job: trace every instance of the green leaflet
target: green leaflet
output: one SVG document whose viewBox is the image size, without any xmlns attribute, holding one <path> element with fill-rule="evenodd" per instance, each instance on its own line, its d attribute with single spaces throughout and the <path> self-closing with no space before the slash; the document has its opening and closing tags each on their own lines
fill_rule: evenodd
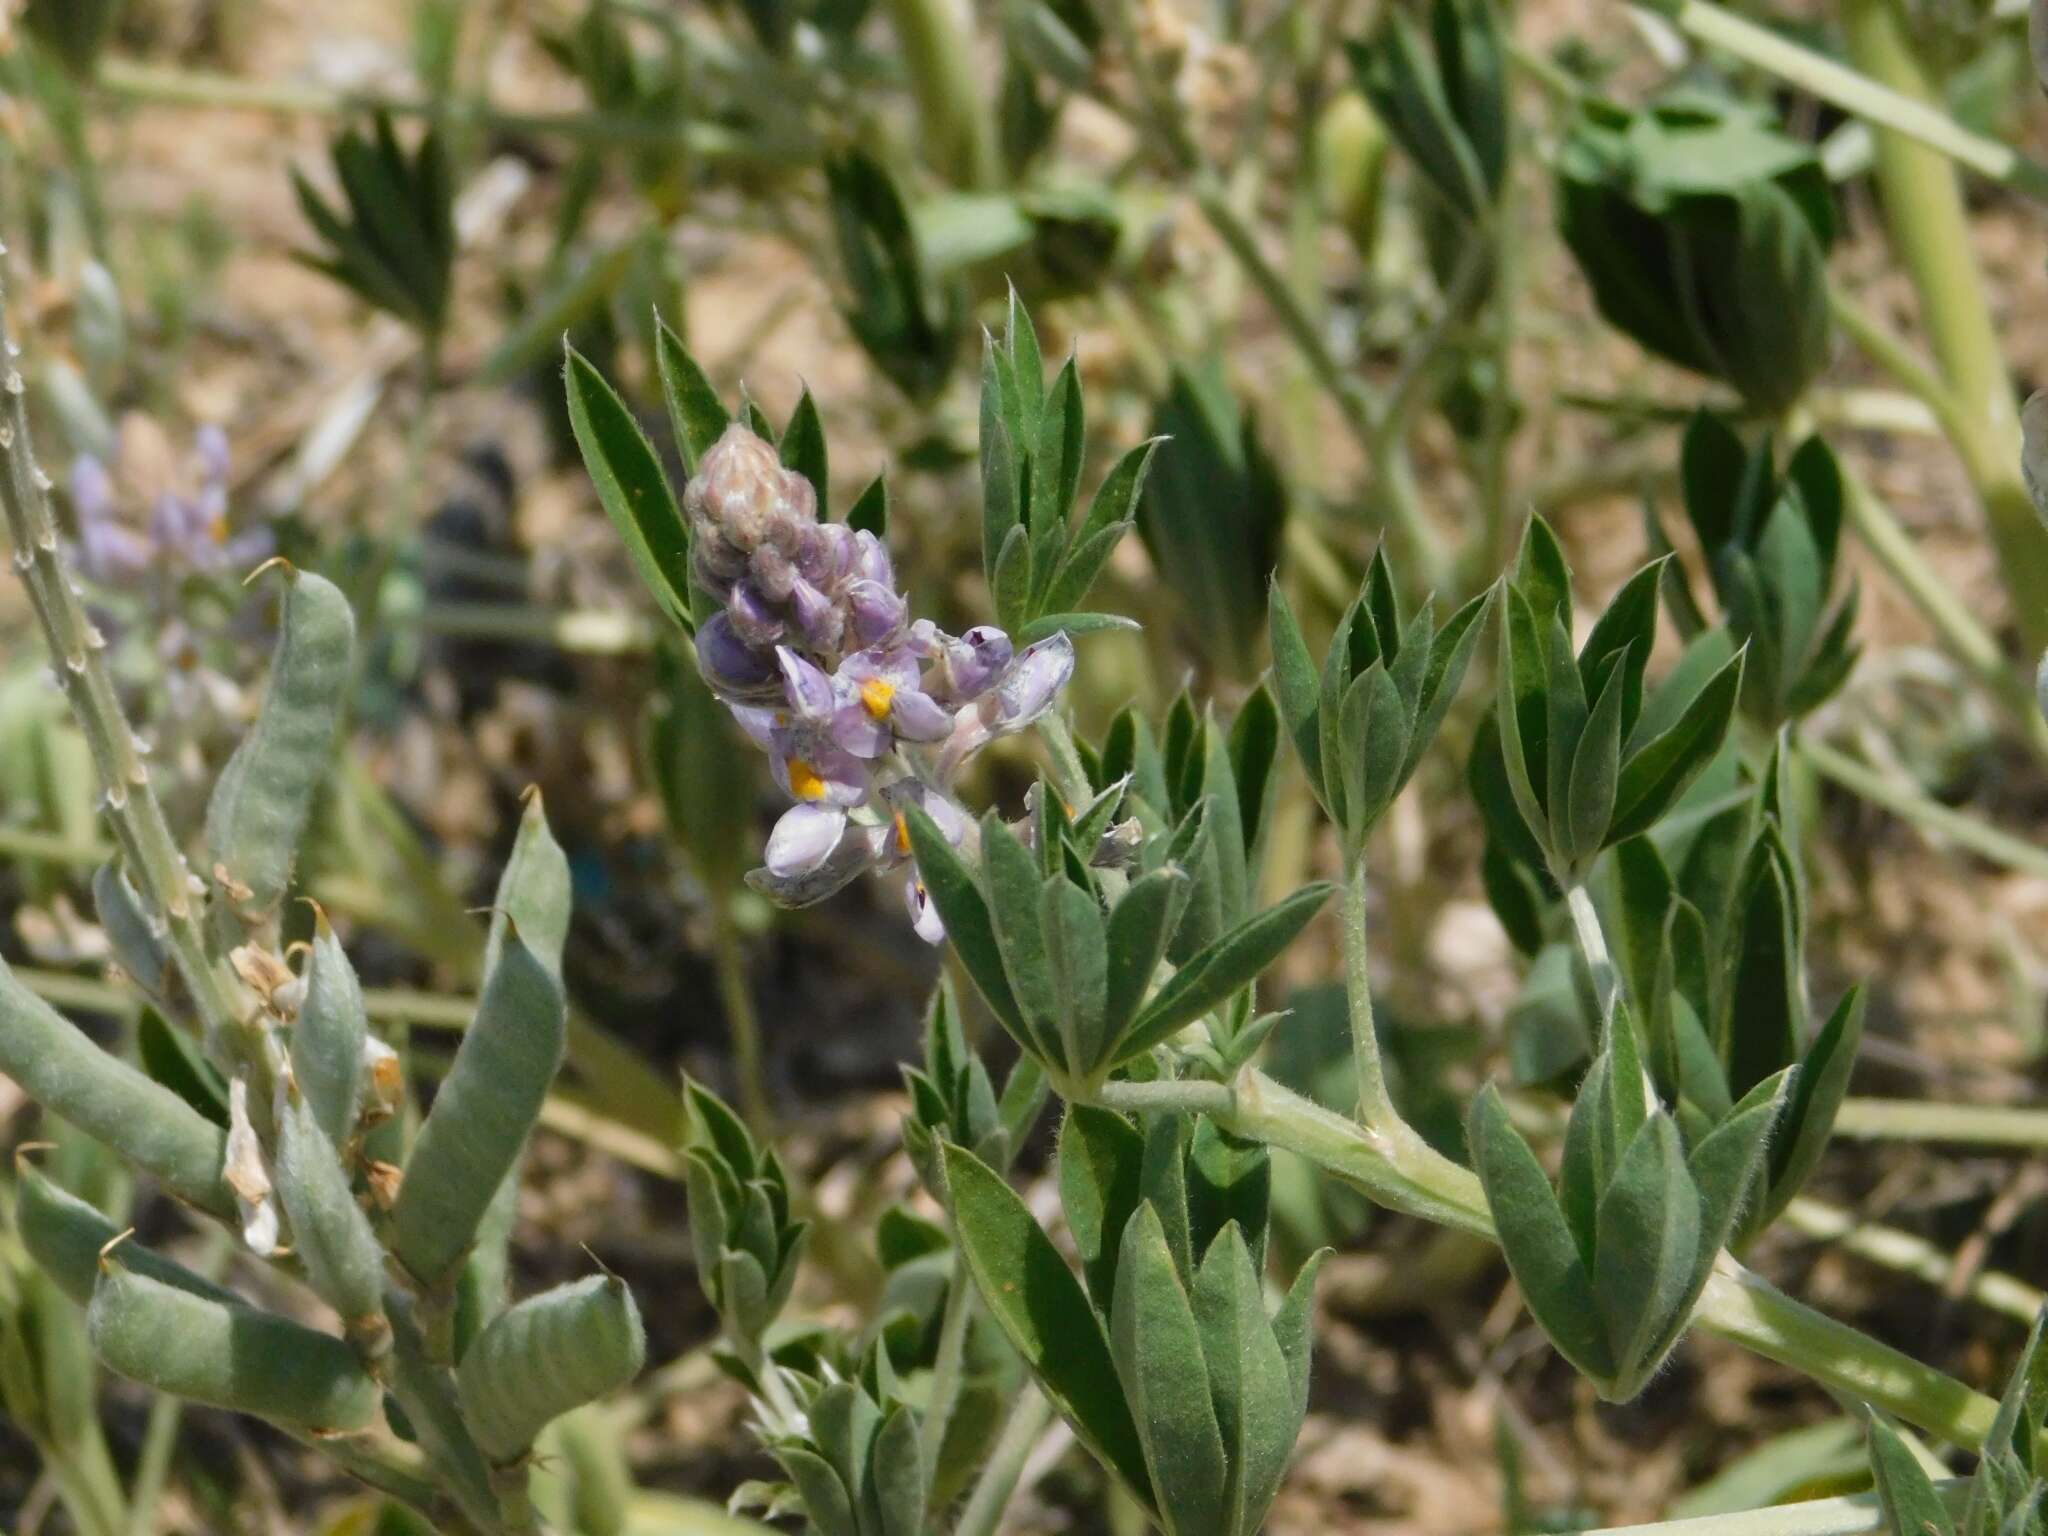
<svg viewBox="0 0 2048 1536">
<path fill-rule="evenodd" d="M 1289 1363 L 1266 1315 L 1258 1270 L 1240 1228 L 1229 1223 L 1210 1246 L 1191 1287 L 1193 1310 L 1228 1468 L 1222 1531 L 1255 1536 L 1284 1476 L 1301 1425 Z"/>
<path fill-rule="evenodd" d="M 1125 1229 L 1120 1251 L 1111 1340 L 1117 1372 L 1144 1451 L 1162 1523 L 1171 1536 L 1190 1536 L 1224 1530 L 1227 1465 L 1203 1357 L 1201 1335 L 1157 1211 L 1148 1203 L 1141 1206 Z"/>
<path fill-rule="evenodd" d="M 1593 1291 L 1606 1326 L 1618 1380 L 1630 1396 L 1660 1357 L 1657 1347 L 1668 1324 L 1686 1304 L 1700 1249 L 1699 1199 L 1685 1165 L 1683 1149 L 1674 1121 L 1659 1113 L 1646 1120 L 1623 1150 L 1599 1199 Z"/>
<path fill-rule="evenodd" d="M 1867 1425 L 1871 1469 L 1880 1499 L 1894 1531 L 1914 1536 L 1955 1536 L 1956 1523 L 1922 1464 L 1889 1424 L 1872 1410 Z"/>
<path fill-rule="evenodd" d="M 222 771 L 207 808 L 206 829 L 209 869 L 225 871 L 234 909 L 249 921 L 271 915 L 284 897 L 315 794 L 327 774 L 351 676 L 354 636 L 354 618 L 341 591 L 322 577 L 286 566 L 280 629 L 263 706 L 253 727 Z"/>
<path fill-rule="evenodd" d="M 95 910 L 121 969 L 154 1001 L 164 1001 L 172 960 L 144 911 L 140 899 L 118 862 L 108 862 L 95 871 L 92 884 Z"/>
<path fill-rule="evenodd" d="M 521 938 L 549 973 L 560 981 L 562 956 L 571 919 L 572 891 L 568 860 L 547 823 L 541 794 L 536 787 L 525 794 L 523 812 L 515 840 L 496 889 L 482 970 L 487 977 L 496 967 L 508 924 L 515 925 Z"/>
<path fill-rule="evenodd" d="M 32 1098 L 160 1180 L 175 1195 L 209 1214 L 232 1219 L 236 1205 L 223 1179 L 226 1133 L 171 1091 L 101 1049 L 22 984 L 4 961 L 0 961 L 0 1068 Z"/>
<path fill-rule="evenodd" d="M 558 1416 L 629 1384 L 644 1364 L 645 1337 L 640 1315 L 626 1286 L 616 1277 L 605 1274 L 562 1285 L 506 1309 L 478 1334 L 463 1357 L 458 1370 L 458 1384 L 465 1417 L 485 1454 L 499 1464 L 523 1457 L 542 1428 Z"/>
<path fill-rule="evenodd" d="M 417 1280 L 430 1285 L 448 1282 L 472 1244 L 485 1211 L 519 1155 L 562 1058 L 565 1038 L 564 1004 L 559 985 L 517 931 L 508 929 L 499 961 L 487 978 L 475 1017 L 419 1131 L 392 1216 L 392 1251 Z"/>
<path fill-rule="evenodd" d="M 1611 1375 L 1613 1355 L 1597 1315 L 1584 1304 L 1594 1288 L 1577 1241 L 1542 1166 L 1511 1122 L 1496 1089 L 1488 1084 L 1474 1102 L 1469 1135 L 1475 1164 L 1508 1261 L 1530 1311 L 1562 1354 L 1583 1373 L 1598 1381 Z"/>
<path fill-rule="evenodd" d="M 149 1387 L 209 1406 L 241 1412 L 305 1430 L 331 1433 L 364 1430 L 375 1417 L 381 1394 L 347 1345 L 335 1338 L 245 1304 L 195 1295 L 122 1266 L 118 1251 L 103 1264 L 86 1315 L 94 1354 L 111 1370 Z"/>
<path fill-rule="evenodd" d="M 1141 1179 L 1144 1139 L 1120 1114 L 1086 1105 L 1071 1106 L 1060 1128 L 1057 1163 L 1062 1206 L 1080 1258 L 1091 1301 L 1100 1315 L 1111 1315 L 1123 1230 L 1142 1199 Z"/>
<path fill-rule="evenodd" d="M 598 370 L 572 347 L 565 347 L 564 374 L 570 425 L 599 499 L 620 536 L 640 576 L 665 612 L 688 633 L 693 631 L 688 530 L 657 454 L 628 407 Z"/>
<path fill-rule="evenodd" d="M 989 1310 L 1051 1398 L 1092 1451 L 1144 1502 L 1151 1503 L 1147 1464 L 1104 1334 L 1078 1281 L 1010 1186 L 972 1154 L 948 1145 L 942 1150 L 948 1195 L 959 1245 Z"/>
<path fill-rule="evenodd" d="M 1156 993 L 1113 1051 L 1113 1061 L 1124 1061 L 1164 1041 L 1180 1028 L 1225 1001 L 1256 979 L 1284 951 L 1326 901 L 1334 886 L 1318 882 L 1300 890 L 1246 921 L 1195 956 Z"/>
</svg>

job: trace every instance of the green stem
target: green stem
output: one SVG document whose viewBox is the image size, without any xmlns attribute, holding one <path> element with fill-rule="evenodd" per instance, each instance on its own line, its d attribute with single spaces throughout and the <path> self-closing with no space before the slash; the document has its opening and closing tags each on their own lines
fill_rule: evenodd
<svg viewBox="0 0 2048 1536">
<path fill-rule="evenodd" d="M 1914 1141 L 2035 1150 L 2048 1149 L 2048 1110 L 2019 1106 L 1934 1103 L 1850 1097 L 1840 1105 L 1833 1133 L 1853 1139 Z"/>
<path fill-rule="evenodd" d="M 953 1536 L 995 1536 L 1026 1464 L 1053 1417 L 1052 1407 L 1035 1386 L 1029 1386 L 1016 1403 L 954 1529 Z"/>
<path fill-rule="evenodd" d="M 749 983 L 740 936 L 732 916 L 729 889 L 722 883 L 712 885 L 711 908 L 715 975 L 732 1045 L 741 1107 L 750 1128 L 758 1137 L 772 1135 L 773 1113 L 766 1083 L 759 1020 Z"/>
<path fill-rule="evenodd" d="M 204 938 L 202 897 L 155 794 L 140 743 L 121 706 L 105 656 L 106 642 L 85 611 L 48 498 L 50 482 L 35 460 L 19 373 L 19 353 L 0 307 L 0 370 L 6 374 L 0 396 L 0 501 L 14 550 L 14 565 L 28 593 L 56 675 L 90 750 L 102 789 L 102 805 L 128 873 L 151 916 L 163 925 L 164 938 L 205 1035 L 255 1072 L 263 1103 L 270 1103 L 271 1062 L 262 1029 L 239 1007 L 235 987 L 210 957 Z"/>
<path fill-rule="evenodd" d="M 1877 175 L 1889 237 L 1916 288 L 1926 329 L 1944 376 L 1963 408 L 1955 443 L 1983 505 L 2018 624 L 2031 655 L 2048 648 L 2048 536 L 2032 508 L 2020 471 L 2022 439 L 2015 388 L 2006 367 L 1957 172 L 1943 151 L 1909 138 L 1895 117 L 1874 122 Z M 1918 105 L 1931 116 L 1936 95 L 1895 0 L 1845 0 L 1841 14 L 1851 59 L 1864 73 L 1894 92 L 1902 108 Z M 2025 190 L 2048 197 L 2048 183 L 2037 179 Z"/>
<path fill-rule="evenodd" d="M 2037 877 L 2048 877 L 2048 851 L 1933 799 L 1917 787 L 1893 779 L 1817 740 L 1801 738 L 1795 750 L 1822 776 L 1855 795 L 1899 817 L 1933 840 L 1948 842 L 2006 868 Z"/>
<path fill-rule="evenodd" d="M 918 106 L 926 152 L 934 165 L 956 186 L 971 190 L 995 187 L 1001 179 L 996 132 L 989 97 L 976 64 L 967 7 L 950 0 L 889 0 L 888 9 L 901 46 L 905 68 Z"/>
<path fill-rule="evenodd" d="M 115 849 L 110 845 L 97 842 L 80 842 L 66 836 L 23 827 L 0 826 L 0 856 L 25 862 L 39 862 L 88 867 L 96 866 L 115 856 Z"/>
<path fill-rule="evenodd" d="M 1875 69 L 1851 47 L 1862 73 L 1706 0 L 1653 0 L 1647 8 L 1660 10 L 1695 40 L 1775 76 L 1879 128 L 1891 130 L 1994 181 L 2037 197 L 2048 197 L 2048 168 L 1995 140 L 1970 132 L 1936 107 L 1924 92 L 1902 89 L 1888 71 Z"/>
<path fill-rule="evenodd" d="M 1093 1094 L 1095 1102 L 1105 1107 L 1125 1111 L 1228 1115 L 1236 1104 L 1233 1090 L 1229 1085 L 1210 1081 L 1167 1080 L 1138 1082 L 1116 1080 L 1103 1083 Z"/>
<path fill-rule="evenodd" d="M 1958 1259 L 1926 1240 L 1896 1228 L 1863 1221 L 1852 1213 L 1801 1196 L 1789 1202 L 1782 1219 L 1792 1229 L 1896 1273 L 1908 1275 L 1946 1293 L 1951 1291 L 2025 1324 L 2031 1324 L 2048 1298 L 2040 1289 L 2009 1274 L 1967 1267 L 1958 1278 Z"/>
<path fill-rule="evenodd" d="M 929 1394 L 919 1429 L 920 1447 L 925 1467 L 936 1467 L 959 1398 L 964 1375 L 965 1345 L 975 1306 L 975 1287 L 960 1256 L 956 1251 L 949 1273 L 947 1294 Z"/>
<path fill-rule="evenodd" d="M 1798 1371 L 1826 1387 L 1856 1397 L 1959 1446 L 1974 1449 L 1981 1444 L 1996 1413 L 1996 1403 L 1942 1372 L 1785 1296 L 1724 1253 L 1694 1312 L 1694 1325 Z M 1220 1126 L 1238 1135 L 1295 1151 L 1356 1188 L 1380 1205 L 1486 1238 L 1498 1240 L 1476 1176 L 1415 1140 L 1403 1144 L 1326 1110 L 1252 1070 L 1239 1079 L 1233 1108 L 1217 1116 Z"/>
<path fill-rule="evenodd" d="M 1068 722 L 1061 710 L 1054 709 L 1039 718 L 1038 729 L 1052 756 L 1055 781 L 1062 795 L 1077 809 L 1093 798 L 1095 794 Z"/>
<path fill-rule="evenodd" d="M 2010 664 L 1994 637 L 1928 563 L 1905 528 L 1852 467 L 1844 463 L 1845 513 L 1865 546 L 1932 627 L 1946 650 L 1986 693 L 1998 701 L 2031 747 L 2048 757 L 2048 721 L 2044 721 L 2028 680 Z"/>
<path fill-rule="evenodd" d="M 1605 1049 L 1614 1020 L 1620 989 L 1619 977 L 1608 948 L 1600 920 L 1588 890 L 1582 883 L 1567 889 L 1566 902 L 1576 940 L 1593 985 L 1599 1025 L 1600 1048 Z"/>
<path fill-rule="evenodd" d="M 1358 1119 L 1368 1126 L 1391 1127 L 1400 1121 L 1388 1090 L 1376 1032 L 1371 991 L 1368 916 L 1369 895 L 1366 858 L 1362 850 L 1355 856 L 1342 895 L 1341 924 L 1347 998 L 1358 1090 Z"/>
<path fill-rule="evenodd" d="M 1879 1495 L 1872 1493 L 1803 1500 L 1764 1508 L 1596 1530 L 1585 1536 L 1880 1536 L 1891 1528 Z M 1941 1481 L 1935 1486 L 1954 1514 L 1962 1513 L 1970 1482 L 1962 1478 Z"/>
<path fill-rule="evenodd" d="M 488 1464 L 468 1428 L 449 1373 L 430 1359 L 415 1316 L 413 1298 L 396 1285 L 386 1288 L 386 1310 L 393 1327 L 393 1347 L 389 1368 L 389 1386 L 438 1476 L 465 1517 L 481 1531 L 498 1532 L 505 1529 L 500 1497 Z"/>
</svg>

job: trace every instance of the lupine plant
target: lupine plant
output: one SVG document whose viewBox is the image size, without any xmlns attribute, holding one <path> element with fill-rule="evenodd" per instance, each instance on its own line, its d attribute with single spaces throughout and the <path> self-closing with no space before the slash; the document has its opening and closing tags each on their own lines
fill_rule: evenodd
<svg viewBox="0 0 2048 1536">
<path fill-rule="evenodd" d="M 742 1520 L 840 1536 L 994 1536 L 1054 1455 L 1117 1529 L 1255 1536 L 1275 1514 L 1313 1401 L 1323 1232 L 1283 1211 L 1285 1169 L 1438 1232 L 1433 1250 L 1509 1276 L 1531 1329 L 1604 1402 L 1636 1402 L 1699 1331 L 1804 1375 L 1868 1424 L 1839 1474 L 1874 1496 L 1811 1501 L 1798 1531 L 2040 1536 L 2045 1377 L 2038 1319 L 1999 1402 L 1771 1285 L 1772 1233 L 1829 1231 L 1893 1266 L 2030 1314 L 2039 1292 L 1819 1203 L 1808 1188 L 1838 1125 L 1869 1135 L 1894 1106 L 1847 1098 L 1870 1008 L 1825 954 L 1813 873 L 1840 857 L 1815 781 L 1838 785 L 1990 860 L 2040 875 L 2040 853 L 1829 748 L 1868 708 L 1858 576 L 1876 567 L 1929 625 L 1943 700 L 1989 699 L 2014 756 L 2048 760 L 2048 655 L 2032 691 L 2005 636 L 1954 593 L 1861 473 L 1845 429 L 1899 424 L 1951 446 L 1985 521 L 2020 652 L 2048 644 L 2048 402 L 2017 410 L 1955 168 L 2040 200 L 2048 169 L 1981 132 L 1990 66 L 2018 58 L 2012 5 L 1844 0 L 1810 28 L 1763 4 L 1643 0 L 1658 83 L 1630 102 L 1607 35 L 1539 53 L 1495 0 L 1389 0 L 1362 20 L 1346 8 L 918 0 L 745 0 L 726 8 L 595 0 L 535 40 L 585 111 L 503 111 L 461 47 L 461 4 L 419 0 L 414 91 L 259 92 L 261 109 L 331 118 L 332 193 L 295 174 L 298 257 L 418 355 L 411 466 L 386 529 L 231 516 L 227 436 L 205 428 L 168 478 L 135 475 L 106 403 L 180 395 L 175 379 L 131 377 L 88 107 L 222 96 L 221 84 L 129 67 L 118 3 L 33 0 L 0 81 L 44 109 L 56 150 L 10 179 L 6 216 L 36 231 L 77 356 L 21 359 L 0 328 L 0 506 L 59 705 L 7 714 L 0 754 L 64 825 L 17 828 L 32 902 L 93 899 L 78 962 L 109 961 L 134 1043 L 100 1044 L 97 982 L 0 962 L 0 1070 L 38 1106 L 51 1142 L 21 1147 L 0 1247 L 0 1399 L 86 1536 L 138 1528 L 182 1404 L 242 1414 L 377 1492 L 357 1528 L 611 1536 L 627 1527 L 626 1424 L 701 1362 L 677 1361 L 613 1418 L 650 1345 L 635 1296 L 604 1267 L 516 1300 L 513 1233 L 529 1136 L 546 1121 L 680 1184 L 714 1363 L 758 1442 L 731 1501 Z M 566 332 L 564 418 L 618 547 L 562 542 L 571 587 L 619 553 L 655 612 L 604 614 L 610 651 L 654 653 L 652 699 L 630 695 L 653 827 L 688 855 L 687 906 L 708 918 L 742 1113 L 693 1075 L 618 1115 L 589 1064 L 625 1054 L 570 1006 L 570 901 L 615 872 L 525 796 L 467 916 L 359 762 L 333 772 L 396 627 L 507 622 L 505 612 L 391 611 L 415 552 L 438 393 L 522 375 Z M 900 1183 L 869 1227 L 845 1220 L 796 1139 L 780 1142 L 745 949 L 763 933 L 828 932 L 872 876 L 932 981 L 919 1060 L 902 1068 Z M 742 243 L 768 229 L 829 293 L 871 397 L 798 396 L 778 422 L 665 320 L 704 227 Z M 1401 856 L 1422 837 L 1463 853 L 1526 971 L 1504 1024 L 1505 1074 L 1476 1046 L 1416 1069 Z M 1623 388 L 1546 370 L 1544 414 L 1601 421 L 1614 459 L 1529 479 L 1529 196 L 1540 176 L 1557 241 L 1631 371 Z M 436 962 L 470 984 L 452 1057 L 412 1049 L 321 873 L 396 848 Z M 484 159 L 555 185 L 540 266 L 456 216 Z M 1918 298 L 1930 361 L 1842 288 L 1838 247 L 1884 243 Z M 1566 517 L 1616 491 L 1644 501 L 1644 549 L 1617 581 L 1570 565 L 1599 541 Z M 154 1392 L 133 1482 L 91 1399 L 101 1371 Z M 30 382 L 76 456 L 61 500 L 29 445 Z M 1280 1077 L 1290 1048 L 1321 1027 L 1349 1057 L 1341 1084 Z M 517 315 L 478 363 L 470 337 L 473 260 Z M 124 1166 L 176 1201 L 196 1240 L 129 1208 Z M 590 630 L 524 606 L 507 627 L 565 650 Z M 1028 308 L 1084 317 L 1081 347 L 1048 357 Z M 1830 377 L 1851 345 L 1897 386 L 1874 400 Z M 892 466 L 848 500 L 846 427 Z M 276 630 L 259 707 L 239 633 Z M 1942 1136 L 1986 1136 L 1964 1105 L 1922 1106 Z M 646 1321 L 705 1318 L 678 1282 Z M 777 797 L 772 829 L 752 822 L 758 767 Z M 2034 60 L 2048 59 L 2048 0 L 2033 0 Z M 1162 688 L 1118 671 L 1145 645 Z M 1342 981 L 1303 988 L 1330 948 Z"/>
<path fill-rule="evenodd" d="M 1075 738 L 1058 699 L 1089 643 L 1039 615 L 1036 551 L 1070 549 L 1071 478 L 1042 503 L 1032 492 L 1044 464 L 1072 477 L 1085 429 L 1069 372 L 1045 395 L 1031 321 L 1014 302 L 985 377 L 982 442 L 989 587 L 1011 615 L 1053 630 L 1022 649 L 987 625 L 954 638 L 915 618 L 896 586 L 880 528 L 824 519 L 811 399 L 780 435 L 755 413 L 732 421 L 672 332 L 661 332 L 669 406 L 692 469 L 679 499 L 622 400 L 573 353 L 566 374 L 580 442 L 607 509 L 670 613 L 693 634 L 703 678 L 768 755 L 789 800 L 753 880 L 778 901 L 808 903 L 864 873 L 908 866 L 911 921 L 950 955 L 1022 1059 L 1002 1095 L 960 1026 L 964 994 L 941 984 L 904 1136 L 953 1249 L 935 1350 L 895 1350 L 881 1324 L 858 1348 L 775 1337 L 804 1239 L 782 1167 L 707 1090 L 692 1086 L 688 1159 L 699 1273 L 786 1483 L 749 1489 L 746 1501 L 834 1536 L 944 1527 L 972 1318 L 991 1319 L 1033 1380 L 950 1528 L 988 1532 L 1016 1475 L 1012 1441 L 1056 1411 L 1124 1495 L 1163 1533 L 1259 1530 L 1308 1400 L 1314 1256 L 1274 1308 L 1263 1295 L 1271 1147 L 1290 1149 L 1389 1207 L 1498 1241 L 1536 1323 L 1604 1398 L 1634 1399 L 1692 1327 L 1718 1332 L 1902 1420 L 1972 1447 L 2014 1443 L 1993 1405 L 1932 1370 L 1781 1295 L 1735 1258 L 1796 1196 L 1832 1126 L 1862 1025 L 1854 992 L 1810 1035 L 1803 884 L 1782 748 L 1744 767 L 1735 733 L 1749 652 L 1767 648 L 1774 682 L 1754 707 L 1772 725 L 1848 663 L 1785 639 L 1788 590 L 1825 591 L 1836 483 L 1824 449 L 1805 449 L 1781 495 L 1768 457 L 1694 427 L 1695 450 L 1741 472 L 1698 476 L 1692 513 L 1732 590 L 1772 588 L 1777 604 L 1730 599 L 1727 627 L 1699 626 L 1674 671 L 1647 681 L 1671 556 L 1639 569 L 1575 640 L 1573 578 L 1553 531 L 1534 519 L 1512 570 L 1439 624 L 1429 600 L 1410 613 L 1383 552 L 1317 656 L 1285 596 L 1271 599 L 1272 676 L 1225 722 L 1183 697 L 1158 729 L 1127 710 L 1099 743 Z M 1513 846 L 1538 933 L 1562 905 L 1593 1036 L 1562 1127 L 1562 1170 L 1555 1180 L 1497 1085 L 1476 1095 L 1458 1158 L 1413 1131 L 1390 1090 L 1373 1021 L 1364 867 L 1372 829 L 1417 770 L 1489 626 L 1499 635 L 1495 706 L 1479 734 L 1472 777 L 1499 841 Z M 1263 906 L 1263 832 L 1284 738 L 1345 850 L 1344 948 L 1359 1094 L 1351 1117 L 1292 1095 L 1253 1064 L 1278 1015 L 1258 1012 L 1258 982 L 1324 907 L 1330 889 L 1311 883 Z M 974 751 L 1031 727 L 1050 760 L 1012 815 L 969 811 L 958 769 Z M 1060 1100 L 1056 1177 L 1078 1273 L 1004 1174 L 1048 1093 Z M 1791 695 L 1774 680 L 1817 664 L 1820 680 Z M 1019 410 L 1040 450 L 1017 464 Z M 1123 494 L 1128 458 L 1097 497 Z"/>
</svg>

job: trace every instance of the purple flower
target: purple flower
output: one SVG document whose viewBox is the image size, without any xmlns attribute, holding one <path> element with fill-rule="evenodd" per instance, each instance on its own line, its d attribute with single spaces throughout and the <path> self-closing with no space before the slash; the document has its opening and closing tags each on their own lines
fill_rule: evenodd
<svg viewBox="0 0 2048 1536">
<path fill-rule="evenodd" d="M 725 605 L 697 634 L 700 668 L 748 736 L 768 752 L 775 777 L 795 803 L 778 821 L 749 883 L 781 903 L 800 906 L 829 896 L 861 873 L 910 866 L 905 893 L 916 931 L 935 944 L 944 933 L 913 859 L 908 813 L 922 812 L 956 848 L 973 843 L 976 824 L 951 791 L 965 761 L 989 742 L 1029 726 L 1053 706 L 1075 666 L 1071 641 L 1062 633 L 1018 652 L 1003 630 L 980 625 L 955 638 L 924 619 L 912 623 L 886 547 L 871 532 L 818 522 L 812 487 L 781 464 L 772 446 L 735 424 L 706 455 L 684 493 L 699 578 Z"/>
</svg>

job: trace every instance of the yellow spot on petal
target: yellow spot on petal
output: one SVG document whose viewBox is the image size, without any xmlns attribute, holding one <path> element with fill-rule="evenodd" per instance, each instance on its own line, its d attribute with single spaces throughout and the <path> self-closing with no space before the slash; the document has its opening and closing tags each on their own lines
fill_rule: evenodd
<svg viewBox="0 0 2048 1536">
<path fill-rule="evenodd" d="M 800 800 L 815 801 L 824 797 L 827 787 L 825 782 L 812 765 L 800 759 L 791 759 L 788 768 L 788 779 L 792 793 Z"/>
<path fill-rule="evenodd" d="M 906 816 L 899 811 L 894 818 L 896 841 L 899 854 L 907 856 L 911 851 L 911 841 Z"/>
<path fill-rule="evenodd" d="M 878 721 L 888 717 L 896 689 L 894 685 L 882 678 L 870 678 L 860 683 L 860 692 L 863 705 L 872 718 Z"/>
</svg>

